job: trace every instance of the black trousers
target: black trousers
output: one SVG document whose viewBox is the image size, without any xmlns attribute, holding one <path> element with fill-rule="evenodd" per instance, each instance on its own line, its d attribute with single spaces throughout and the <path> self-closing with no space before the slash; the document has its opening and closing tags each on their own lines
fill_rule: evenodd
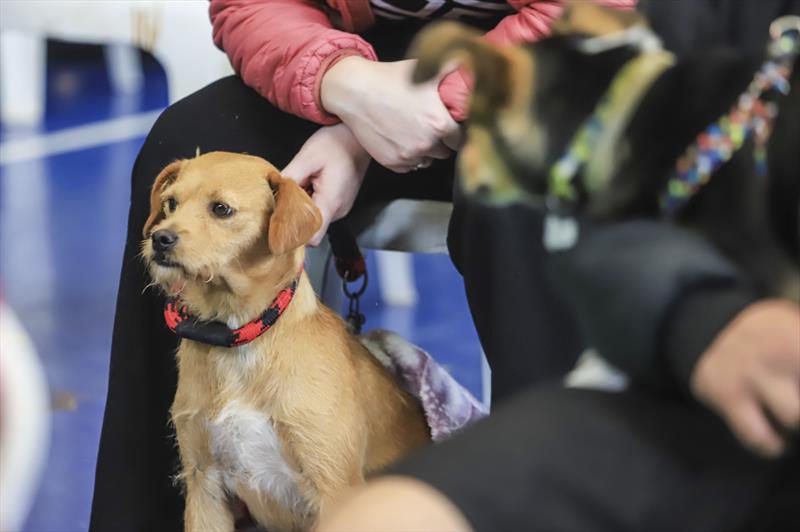
<svg viewBox="0 0 800 532">
<path fill-rule="evenodd" d="M 699 405 L 640 389 L 617 393 L 563 388 L 557 385 L 534 386 L 493 410 L 492 415 L 462 432 L 454 439 L 423 450 L 393 468 L 392 473 L 416 477 L 439 489 L 461 510 L 476 531 L 580 531 L 649 532 L 763 530 L 786 531 L 800 528 L 800 462 L 796 453 L 779 461 L 763 461 L 741 447 L 721 420 Z"/>
</svg>

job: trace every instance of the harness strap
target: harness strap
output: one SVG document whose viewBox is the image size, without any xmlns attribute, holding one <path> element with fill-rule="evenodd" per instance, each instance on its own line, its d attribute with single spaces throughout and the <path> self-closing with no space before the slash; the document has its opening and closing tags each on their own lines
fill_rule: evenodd
<svg viewBox="0 0 800 532">
<path fill-rule="evenodd" d="M 549 179 L 550 207 L 561 211 L 565 205 L 571 205 L 576 199 L 575 179 L 581 169 L 586 168 L 585 186 L 589 191 L 603 189 L 607 184 L 614 166 L 617 142 L 641 100 L 658 77 L 676 61 L 672 53 L 661 50 L 651 50 L 640 53 L 621 68 L 589 117 L 583 123 L 575 135 L 566 151 L 551 168 Z"/>
</svg>

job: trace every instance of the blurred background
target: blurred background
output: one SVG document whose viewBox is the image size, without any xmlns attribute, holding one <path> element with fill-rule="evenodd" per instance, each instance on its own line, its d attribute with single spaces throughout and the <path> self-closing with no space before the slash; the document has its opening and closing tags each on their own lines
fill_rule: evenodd
<svg viewBox="0 0 800 532">
<path fill-rule="evenodd" d="M 103 414 L 116 293 L 126 231 L 131 168 L 149 127 L 168 104 L 232 72 L 224 54 L 213 47 L 206 0 L 140 1 L 0 0 L 0 306 L 0 531 L 82 531 L 88 528 L 96 455 Z M 445 254 L 370 251 L 367 258 L 372 280 L 362 301 L 368 328 L 389 327 L 431 352 L 480 399 L 488 393 L 488 375 L 463 294 L 462 282 Z"/>
</svg>

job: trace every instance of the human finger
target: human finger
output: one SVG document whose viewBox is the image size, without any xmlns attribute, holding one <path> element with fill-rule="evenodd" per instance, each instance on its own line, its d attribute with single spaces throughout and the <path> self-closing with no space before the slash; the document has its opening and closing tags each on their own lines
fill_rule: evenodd
<svg viewBox="0 0 800 532">
<path fill-rule="evenodd" d="M 755 397 L 747 397 L 739 400 L 732 404 L 725 405 L 726 417 L 731 429 L 739 439 L 743 443 L 759 454 L 768 457 L 775 457 L 781 454 L 784 448 L 784 442 L 771 425 Z"/>
<path fill-rule="evenodd" d="M 288 165 L 281 170 L 281 174 L 292 179 L 302 187 L 308 186 L 312 178 L 320 169 L 319 165 L 316 160 L 311 158 L 301 150 L 289 163 Z"/>
<path fill-rule="evenodd" d="M 452 131 L 443 136 L 441 140 L 443 144 L 453 151 L 458 151 L 461 147 L 463 143 L 465 135 L 464 128 L 460 125 Z"/>
<path fill-rule="evenodd" d="M 430 167 L 433 163 L 433 159 L 430 157 L 422 157 L 419 161 L 414 167 L 414 170 L 419 170 Z"/>
<path fill-rule="evenodd" d="M 317 232 L 312 237 L 307 244 L 314 247 L 320 244 L 325 235 L 330 224 L 333 220 L 333 215 L 335 211 L 335 206 L 332 206 L 330 201 L 323 195 L 320 195 L 315 193 L 316 199 L 313 197 L 315 204 L 320 211 L 322 219 L 321 225 Z"/>
<path fill-rule="evenodd" d="M 755 388 L 759 398 L 775 419 L 779 423 L 788 430 L 795 430 L 800 428 L 800 387 L 792 376 L 784 377 L 765 372 L 763 376 L 756 377 Z"/>
<path fill-rule="evenodd" d="M 453 155 L 453 151 L 449 148 L 442 142 L 437 142 L 425 153 L 423 159 L 438 159 L 443 160 L 447 159 Z"/>
</svg>

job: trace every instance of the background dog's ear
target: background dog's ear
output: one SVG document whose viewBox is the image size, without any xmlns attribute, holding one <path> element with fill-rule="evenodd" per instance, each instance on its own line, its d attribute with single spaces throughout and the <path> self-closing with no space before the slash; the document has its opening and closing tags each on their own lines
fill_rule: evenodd
<svg viewBox="0 0 800 532">
<path fill-rule="evenodd" d="M 425 82 L 437 76 L 444 67 L 452 62 L 460 62 L 474 74 L 475 82 L 470 104 L 470 119 L 480 121 L 490 120 L 500 108 L 509 103 L 512 97 L 512 57 L 506 50 L 502 50 L 483 39 L 478 31 L 456 22 L 443 22 L 435 24 L 424 30 L 414 39 L 409 51 L 409 57 L 416 58 L 418 62 L 413 77 L 415 83 Z"/>
<path fill-rule="evenodd" d="M 638 24 L 646 24 L 646 18 L 635 10 L 628 10 L 616 9 L 600 5 L 594 2 L 572 0 L 567 4 L 561 17 L 555 21 L 551 27 L 553 34 L 570 34 L 577 33 L 592 36 L 602 36 L 623 31 Z"/>
<path fill-rule="evenodd" d="M 292 179 L 282 177 L 277 170 L 272 170 L 268 175 L 268 180 L 273 192 L 275 200 L 275 207 L 269 221 L 268 244 L 272 254 L 282 254 L 306 244 L 319 229 L 322 223 L 322 215 L 307 193 Z"/>
<path fill-rule="evenodd" d="M 151 190 L 150 201 L 150 213 L 143 227 L 143 237 L 148 238 L 151 229 L 163 214 L 160 194 L 164 188 L 175 180 L 183 164 L 184 160 L 178 160 L 171 163 L 162 170 L 156 178 Z"/>
</svg>

